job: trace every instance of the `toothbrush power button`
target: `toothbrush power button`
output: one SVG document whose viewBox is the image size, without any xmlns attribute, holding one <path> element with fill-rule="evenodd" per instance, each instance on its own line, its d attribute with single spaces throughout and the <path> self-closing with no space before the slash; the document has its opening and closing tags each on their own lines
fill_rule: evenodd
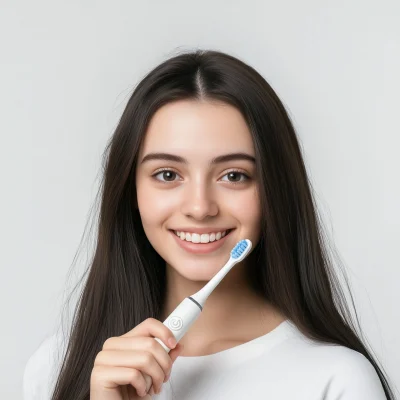
<svg viewBox="0 0 400 400">
<path fill-rule="evenodd" d="M 168 325 L 171 330 L 179 330 L 181 329 L 183 325 L 183 321 L 180 317 L 176 316 L 172 316 L 168 322 Z"/>
</svg>

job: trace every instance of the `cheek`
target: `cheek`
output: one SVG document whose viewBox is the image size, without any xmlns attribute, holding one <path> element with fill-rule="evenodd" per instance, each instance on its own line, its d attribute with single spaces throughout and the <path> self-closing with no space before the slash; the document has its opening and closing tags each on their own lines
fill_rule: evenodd
<svg viewBox="0 0 400 400">
<path fill-rule="evenodd" d="M 258 195 L 255 189 L 248 192 L 244 192 L 240 194 L 236 194 L 228 203 L 229 211 L 232 215 L 235 215 L 241 224 L 245 226 L 252 227 L 257 227 L 260 225 L 261 211 L 259 199 Z"/>
<path fill-rule="evenodd" d="M 150 187 L 143 185 L 137 184 L 137 202 L 140 215 L 142 220 L 143 226 L 152 227 L 159 227 L 168 217 L 170 213 L 173 208 L 173 204 L 170 198 L 161 192 L 152 190 Z"/>
</svg>

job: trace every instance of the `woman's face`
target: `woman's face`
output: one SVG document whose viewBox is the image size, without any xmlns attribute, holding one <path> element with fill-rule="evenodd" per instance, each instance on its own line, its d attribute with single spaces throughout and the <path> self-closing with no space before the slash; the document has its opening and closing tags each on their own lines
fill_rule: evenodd
<svg viewBox="0 0 400 400">
<path fill-rule="evenodd" d="M 223 267 L 229 258 L 231 249 L 242 239 L 250 239 L 255 247 L 259 240 L 261 215 L 256 178 L 255 163 L 248 159 L 238 158 L 215 163 L 210 163 L 213 159 L 224 155 L 242 153 L 254 158 L 255 154 L 251 134 L 243 117 L 237 109 L 227 104 L 184 100 L 167 104 L 157 111 L 150 122 L 139 156 L 136 172 L 137 203 L 143 226 L 148 239 L 154 248 L 170 267 L 187 279 L 195 281 L 208 281 Z M 197 229 L 204 229 L 203 233 L 216 233 L 228 229 L 233 229 L 224 236 L 218 245 L 217 237 L 191 235 Z M 155 158 L 142 161 L 149 155 L 155 153 L 166 153 L 186 160 L 186 162 Z M 181 237 L 189 238 L 195 241 L 197 237 L 202 241 L 214 240 L 208 244 L 183 242 Z M 180 237 L 176 236 L 176 231 L 183 232 Z M 190 249 L 180 246 L 186 243 Z"/>
</svg>

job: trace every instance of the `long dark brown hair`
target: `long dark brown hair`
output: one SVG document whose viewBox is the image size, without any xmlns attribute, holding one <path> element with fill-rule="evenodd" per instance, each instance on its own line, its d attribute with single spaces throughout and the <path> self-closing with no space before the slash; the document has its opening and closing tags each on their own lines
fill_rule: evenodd
<svg viewBox="0 0 400 400">
<path fill-rule="evenodd" d="M 252 253 L 254 262 L 248 273 L 252 288 L 278 309 L 311 339 L 345 346 L 362 354 L 370 361 L 378 374 L 388 399 L 395 399 L 384 372 L 365 345 L 351 293 L 350 297 L 355 314 L 351 314 L 339 279 L 334 268 L 333 258 L 341 264 L 333 245 L 329 248 L 322 220 L 319 215 L 295 130 L 281 101 L 273 89 L 255 69 L 234 57 L 217 51 L 197 50 L 176 55 L 161 63 L 143 78 L 133 91 L 120 120 L 104 152 L 101 182 L 98 197 L 100 204 L 96 226 L 97 230 L 93 254 L 82 277 L 83 288 L 78 299 L 69 332 L 66 349 L 51 400 L 87 400 L 90 396 L 90 378 L 95 358 L 107 338 L 124 334 L 149 317 L 160 319 L 165 297 L 166 281 L 165 262 L 152 247 L 144 232 L 136 203 L 135 171 L 139 150 L 151 118 L 158 109 L 167 103 L 183 99 L 219 101 L 235 106 L 246 120 L 254 142 L 262 215 L 262 232 L 260 240 Z M 341 266 L 346 287 L 350 291 L 345 272 Z"/>
</svg>

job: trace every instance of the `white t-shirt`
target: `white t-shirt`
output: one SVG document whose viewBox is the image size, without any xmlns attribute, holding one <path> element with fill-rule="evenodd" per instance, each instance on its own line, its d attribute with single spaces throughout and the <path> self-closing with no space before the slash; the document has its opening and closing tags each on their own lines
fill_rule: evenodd
<svg viewBox="0 0 400 400">
<path fill-rule="evenodd" d="M 270 332 L 246 343 L 210 355 L 187 357 L 178 357 L 173 365 L 169 381 L 164 383 L 161 394 L 151 396 L 157 400 L 234 400 L 253 399 L 286 400 L 386 400 L 383 388 L 374 367 L 364 355 L 347 347 L 313 341 L 304 336 L 291 321 L 286 320 Z M 60 362 L 54 360 L 58 344 L 57 336 L 53 335 L 45 340 L 28 361 L 24 375 L 24 400 L 50 400 Z"/>
</svg>

